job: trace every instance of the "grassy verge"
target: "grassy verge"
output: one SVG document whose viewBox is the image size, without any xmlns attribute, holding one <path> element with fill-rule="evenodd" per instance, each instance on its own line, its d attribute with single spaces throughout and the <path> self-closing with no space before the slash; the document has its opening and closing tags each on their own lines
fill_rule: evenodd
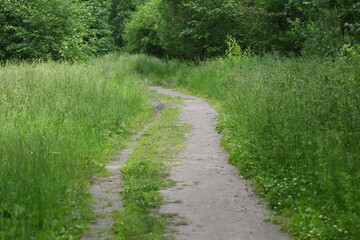
<svg viewBox="0 0 360 240">
<path fill-rule="evenodd" d="M 157 83 L 163 76 L 165 85 L 171 83 L 175 87 L 184 88 L 198 95 L 212 99 L 220 110 L 220 120 L 219 129 L 222 133 L 224 145 L 230 153 L 230 162 L 238 167 L 242 175 L 252 179 L 254 183 L 268 202 L 270 207 L 283 216 L 278 220 L 298 239 L 331 239 L 352 240 L 360 238 L 360 192 L 357 186 L 360 179 L 360 167 L 359 163 L 360 153 L 360 83 L 359 72 L 360 60 L 358 52 L 354 48 L 339 59 L 322 59 L 315 57 L 283 58 L 276 55 L 254 56 L 248 54 L 205 62 L 198 66 L 168 62 L 169 68 L 174 72 L 156 71 L 151 75 Z M 154 61 L 153 67 L 161 63 Z M 159 69 L 166 67 L 163 62 Z"/>
<path fill-rule="evenodd" d="M 32 64 L 23 63 L 0 66 L 0 212 L 0 239 L 16 239 L 20 240 L 43 239 L 70 239 L 82 232 L 82 224 L 87 222 L 89 215 L 89 195 L 87 189 L 91 176 L 103 167 L 105 159 L 113 149 L 119 138 L 124 138 L 150 112 L 148 93 L 140 75 L 132 72 L 137 57 L 110 55 L 103 58 L 95 59 L 90 62 L 74 64 L 52 62 Z"/>
<path fill-rule="evenodd" d="M 189 128 L 189 126 L 181 124 L 178 117 L 179 109 L 172 107 L 168 107 L 163 110 L 161 117 L 138 139 L 136 148 L 122 169 L 123 179 L 123 188 L 121 193 L 123 200 L 124 209 L 120 212 L 114 214 L 116 221 L 113 229 L 117 236 L 115 239 L 140 240 L 144 239 L 148 240 L 152 239 L 156 240 L 167 239 L 165 235 L 166 225 L 169 220 L 169 216 L 159 213 L 157 210 L 162 203 L 162 197 L 158 190 L 173 184 L 167 177 L 166 171 L 169 167 L 168 163 L 184 146 L 185 139 L 184 134 Z"/>
</svg>

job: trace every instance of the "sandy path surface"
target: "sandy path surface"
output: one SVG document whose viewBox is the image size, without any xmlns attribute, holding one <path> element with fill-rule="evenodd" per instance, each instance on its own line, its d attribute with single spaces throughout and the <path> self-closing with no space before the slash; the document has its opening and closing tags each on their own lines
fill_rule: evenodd
<svg viewBox="0 0 360 240">
<path fill-rule="evenodd" d="M 161 212 L 177 214 L 186 224 L 176 224 L 170 228 L 177 231 L 175 239 L 180 240 L 281 240 L 290 239 L 286 234 L 280 231 L 276 225 L 263 221 L 269 217 L 269 212 L 263 205 L 259 204 L 259 198 L 254 195 L 249 182 L 241 178 L 235 168 L 228 163 L 228 157 L 226 153 L 220 146 L 220 135 L 215 131 L 217 113 L 205 100 L 191 96 L 172 90 L 155 87 L 150 87 L 153 91 L 173 97 L 181 97 L 184 101 L 184 105 L 180 107 L 182 111 L 180 120 L 193 126 L 188 136 L 187 146 L 170 172 L 170 178 L 177 182 L 177 186 L 162 191 L 167 203 L 162 206 Z"/>
</svg>

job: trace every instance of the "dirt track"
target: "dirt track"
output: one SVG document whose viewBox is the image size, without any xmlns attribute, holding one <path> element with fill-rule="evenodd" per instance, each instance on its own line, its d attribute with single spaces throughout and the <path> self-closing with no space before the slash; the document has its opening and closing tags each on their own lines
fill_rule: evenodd
<svg viewBox="0 0 360 240">
<path fill-rule="evenodd" d="M 187 135 L 187 146 L 170 171 L 170 177 L 177 182 L 177 186 L 162 191 L 167 203 L 161 207 L 161 212 L 177 214 L 177 223 L 169 227 L 177 232 L 175 236 L 175 240 L 286 240 L 290 239 L 286 234 L 282 232 L 273 224 L 263 221 L 269 217 L 269 212 L 263 205 L 259 204 L 259 198 L 254 195 L 249 182 L 241 178 L 235 168 L 228 163 L 228 157 L 226 153 L 220 146 L 220 135 L 215 131 L 217 113 L 205 100 L 160 87 L 153 87 L 149 89 L 165 95 L 182 98 L 185 104 L 179 104 L 181 111 L 181 120 L 192 126 L 192 130 Z M 83 236 L 82 240 L 93 240 L 106 239 L 113 236 L 110 229 L 113 223 L 111 213 L 122 208 L 119 192 L 121 188 L 121 178 L 119 169 L 132 152 L 137 142 L 136 140 L 151 124 L 135 136 L 117 159 L 107 164 L 106 169 L 110 172 L 109 176 L 96 178 L 90 189 L 95 201 L 94 206 L 95 212 L 100 215 L 90 226 L 90 230 Z"/>
<path fill-rule="evenodd" d="M 178 183 L 175 187 L 162 191 L 168 202 L 162 207 L 161 212 L 176 213 L 179 217 L 178 221 L 182 220 L 183 224 L 176 224 L 171 227 L 177 231 L 176 240 L 280 240 L 291 239 L 273 224 L 263 221 L 269 217 L 269 212 L 263 205 L 259 204 L 259 198 L 255 197 L 248 181 L 241 178 L 234 167 L 228 164 L 227 154 L 220 146 L 219 134 L 215 131 L 217 113 L 205 100 L 180 93 L 176 91 L 153 86 L 151 90 L 173 97 L 179 97 L 183 99 L 185 104 L 180 106 L 182 110 L 181 117 L 182 121 L 192 125 L 192 130 L 187 136 L 187 146 L 170 172 L 170 177 Z"/>
<path fill-rule="evenodd" d="M 104 240 L 114 236 L 111 230 L 114 220 L 112 217 L 113 210 L 122 210 L 122 203 L 120 198 L 121 182 L 122 184 L 120 169 L 125 162 L 130 156 L 137 144 L 137 138 L 141 136 L 152 124 L 152 122 L 136 135 L 132 137 L 126 148 L 122 150 L 119 156 L 115 156 L 113 161 L 111 161 L 104 167 L 109 171 L 109 176 L 99 177 L 95 178 L 90 188 L 91 194 L 94 200 L 93 208 L 98 217 L 90 224 L 89 229 L 81 239 L 84 240 Z"/>
</svg>

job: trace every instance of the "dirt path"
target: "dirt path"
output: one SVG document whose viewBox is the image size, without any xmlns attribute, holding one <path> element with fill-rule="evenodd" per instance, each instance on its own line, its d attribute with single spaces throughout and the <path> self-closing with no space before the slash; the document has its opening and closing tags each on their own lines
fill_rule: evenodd
<svg viewBox="0 0 360 240">
<path fill-rule="evenodd" d="M 120 169 L 125 161 L 128 159 L 136 146 L 137 140 L 152 124 L 151 123 L 135 136 L 134 135 L 129 143 L 128 143 L 126 148 L 122 150 L 120 156 L 117 156 L 115 160 L 108 163 L 105 167 L 109 171 L 109 176 L 95 178 L 90 188 L 90 192 L 94 200 L 93 208 L 95 213 L 99 216 L 90 224 L 90 228 L 82 238 L 82 240 L 105 240 L 114 235 L 111 230 L 114 220 L 112 217 L 113 210 L 121 210 L 122 206 L 120 197 L 121 183 L 121 174 Z"/>
<path fill-rule="evenodd" d="M 192 130 L 187 136 L 188 140 L 187 146 L 170 173 L 170 177 L 178 183 L 175 187 L 162 191 L 167 201 L 160 211 L 177 214 L 184 224 L 176 224 L 171 227 L 177 231 L 176 239 L 181 240 L 281 240 L 290 239 L 273 224 L 264 222 L 269 213 L 264 206 L 259 204 L 259 199 L 253 195 L 249 182 L 239 177 L 235 168 L 228 164 L 227 155 L 224 150 L 220 147 L 219 136 L 215 129 L 217 113 L 207 102 L 202 99 L 183 94 L 176 91 L 153 86 L 151 90 L 173 97 L 181 97 L 186 105 L 181 106 L 182 111 L 181 116 L 182 121 L 193 126 Z"/>
</svg>

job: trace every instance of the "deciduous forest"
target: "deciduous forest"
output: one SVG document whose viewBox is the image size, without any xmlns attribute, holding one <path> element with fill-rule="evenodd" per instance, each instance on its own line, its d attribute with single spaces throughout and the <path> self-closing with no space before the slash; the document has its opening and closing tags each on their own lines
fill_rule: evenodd
<svg viewBox="0 0 360 240">
<path fill-rule="evenodd" d="M 52 239 L 80 239 L 93 216 L 89 186 L 94 175 L 103 173 L 108 157 L 122 147 L 126 139 L 155 116 L 149 102 L 151 95 L 146 88 L 150 85 L 161 85 L 179 89 L 210 100 L 219 112 L 218 130 L 222 137 L 222 144 L 230 155 L 230 161 L 244 177 L 251 179 L 259 194 L 276 216 L 275 221 L 296 239 L 341 240 L 360 240 L 360 1 L 354 0 L 74 0 L 0 0 L 0 239 L 9 240 Z M 155 226 L 132 230 L 120 219 L 113 230 L 118 239 L 164 239 L 153 233 Z"/>
</svg>

